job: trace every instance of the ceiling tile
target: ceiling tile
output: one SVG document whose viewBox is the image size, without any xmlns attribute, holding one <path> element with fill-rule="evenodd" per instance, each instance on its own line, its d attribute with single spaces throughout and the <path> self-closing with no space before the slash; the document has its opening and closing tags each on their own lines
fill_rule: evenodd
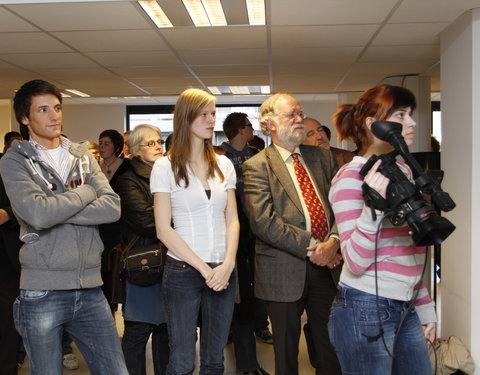
<svg viewBox="0 0 480 375">
<path fill-rule="evenodd" d="M 213 63 L 218 64 L 267 64 L 267 49 L 238 49 L 225 49 L 203 50 L 182 50 L 178 51 L 183 59 L 190 65 L 208 65 Z"/>
<path fill-rule="evenodd" d="M 107 67 L 129 67 L 150 66 L 173 65 L 178 65 L 179 62 L 176 56 L 170 51 L 133 51 L 129 52 L 91 52 L 86 54 L 100 64 Z"/>
<path fill-rule="evenodd" d="M 289 63 L 293 61 L 297 63 L 353 63 L 362 50 L 362 47 L 351 47 L 349 48 L 287 48 L 289 49 L 281 48 L 272 49 L 272 63 Z"/>
<path fill-rule="evenodd" d="M 202 49 L 235 48 L 265 48 L 267 41 L 266 27 L 259 26 L 253 27 L 212 27 L 162 29 L 161 32 L 165 36 L 175 49 L 179 50 L 190 49 Z"/>
<path fill-rule="evenodd" d="M 66 67 L 73 68 L 81 68 L 98 67 L 95 63 L 91 61 L 87 58 L 77 53 L 39 53 L 35 54 L 12 54 L 4 55 L 0 54 L 0 59 L 7 61 L 24 68 L 34 70 L 44 68 L 62 68 Z"/>
<path fill-rule="evenodd" d="M 53 32 L 52 34 L 77 50 L 83 52 L 114 51 L 141 51 L 164 50 L 169 48 L 164 42 L 162 38 L 153 30 L 122 30 L 110 31 L 101 30 L 97 31 L 84 31 L 62 32 Z"/>
<path fill-rule="evenodd" d="M 273 64 L 272 69 L 274 75 L 292 75 L 296 74 L 311 75 L 316 75 L 323 76 L 332 74 L 335 75 L 340 75 L 345 73 L 350 68 L 351 64 L 343 63 L 334 63 L 336 64 L 328 63 L 304 63 L 290 62 L 292 63 L 279 64 L 277 63 Z"/>
<path fill-rule="evenodd" d="M 432 44 L 439 45 L 439 33 L 448 26 L 448 23 L 410 23 L 408 24 L 388 24 L 383 27 L 372 43 L 373 46 L 380 45 L 413 45 Z"/>
<path fill-rule="evenodd" d="M 293 26 L 271 27 L 272 48 L 281 47 L 285 48 L 288 47 L 300 48 L 307 47 L 333 47 L 356 46 L 362 46 L 366 44 L 373 35 L 378 27 L 377 25 L 338 25 L 334 26 Z"/>
<path fill-rule="evenodd" d="M 203 77 L 242 76 L 251 76 L 268 75 L 268 65 L 209 65 L 207 66 L 191 66 L 192 69 L 198 76 Z"/>
<path fill-rule="evenodd" d="M 0 32 L 20 32 L 35 31 L 39 31 L 39 29 L 13 14 L 4 8 L 0 8 Z"/>
<path fill-rule="evenodd" d="M 150 24 L 146 19 L 139 11 L 141 7 L 134 7 L 133 2 L 123 1 L 110 2 L 76 2 L 54 3 L 34 3 L 18 5 L 8 5 L 7 8 L 17 13 L 39 27 L 47 31 L 90 30 L 140 29 L 145 28 L 150 28 Z"/>
<path fill-rule="evenodd" d="M 189 85 L 201 85 L 196 79 L 191 76 L 175 76 L 173 77 L 154 78 L 146 79 L 131 79 L 131 82 L 149 91 L 152 88 L 158 87 L 169 86 L 182 85 L 180 86 Z"/>
<path fill-rule="evenodd" d="M 13 53 L 23 53 L 46 52 L 68 52 L 72 50 L 68 47 L 47 34 L 40 32 L 27 32 L 23 33 L 0 33 L 0 54 Z"/>
<path fill-rule="evenodd" d="M 367 49 L 364 55 L 361 57 L 360 62 L 410 62 L 422 60 L 433 61 L 439 60 L 439 46 L 433 45 L 417 46 L 411 45 L 413 46 L 373 46 Z"/>
<path fill-rule="evenodd" d="M 35 70 L 40 74 L 46 76 L 53 77 L 59 81 L 71 79 L 72 76 L 78 79 L 85 79 L 89 80 L 96 79 L 116 79 L 119 77 L 111 72 L 103 68 L 36 68 Z"/>
<path fill-rule="evenodd" d="M 311 0 L 297 1 L 293 4 L 291 0 L 276 0 L 270 2 L 271 6 L 271 17 L 272 25 L 321 25 L 352 24 L 381 23 L 397 2 L 397 0 L 320 0 Z"/>
<path fill-rule="evenodd" d="M 403 0 L 401 4 L 389 21 L 393 23 L 422 22 L 452 22 L 466 10 L 480 7 L 480 0 L 433 0 Z"/>
<path fill-rule="evenodd" d="M 164 66 L 155 66 L 151 67 L 147 66 L 139 67 L 122 67 L 114 68 L 116 67 L 109 68 L 114 72 L 124 77 L 131 78 L 141 78 L 183 76 L 190 74 L 186 67 L 182 65 L 172 65 L 170 66 L 166 65 Z"/>
</svg>

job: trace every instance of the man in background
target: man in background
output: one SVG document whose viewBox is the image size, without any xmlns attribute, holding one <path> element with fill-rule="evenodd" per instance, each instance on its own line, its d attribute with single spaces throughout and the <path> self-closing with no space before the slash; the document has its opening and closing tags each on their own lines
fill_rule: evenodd
<svg viewBox="0 0 480 375">
<path fill-rule="evenodd" d="M 240 294 L 240 303 L 236 304 L 232 321 L 232 334 L 237 370 L 244 374 L 269 375 L 259 364 L 256 355 L 256 343 L 254 333 L 256 316 L 263 315 L 263 321 L 268 321 L 264 303 L 254 297 L 254 263 L 255 237 L 252 232 L 243 208 L 243 185 L 242 164 L 258 152 L 254 147 L 250 147 L 248 143 L 253 137 L 253 128 L 246 113 L 233 112 L 227 116 L 223 124 L 223 130 L 229 141 L 222 144 L 225 154 L 233 163 L 237 177 L 236 193 L 238 214 L 240 226 L 240 232 L 238 248 L 236 256 L 238 277 L 238 283 Z"/>
</svg>

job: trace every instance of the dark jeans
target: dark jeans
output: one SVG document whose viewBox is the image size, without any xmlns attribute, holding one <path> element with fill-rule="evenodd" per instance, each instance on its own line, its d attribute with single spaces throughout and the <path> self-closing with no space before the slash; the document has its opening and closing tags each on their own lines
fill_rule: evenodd
<svg viewBox="0 0 480 375">
<path fill-rule="evenodd" d="M 146 375 L 146 346 L 151 334 L 152 336 L 152 355 L 154 371 L 155 375 L 165 375 L 169 356 L 168 337 L 167 324 L 154 325 L 148 323 L 125 321 L 125 328 L 122 343 L 122 347 L 129 375 Z"/>
<path fill-rule="evenodd" d="M 376 300 L 376 296 L 353 288 L 342 287 L 339 291 L 332 308 L 329 326 L 330 337 L 342 366 L 344 374 L 353 375 L 431 375 L 432 371 L 426 341 L 419 318 L 413 308 L 407 311 L 407 302 L 379 297 L 379 310 L 384 332 L 385 343 L 394 358 L 390 357 L 381 338 L 369 341 L 368 337 L 378 336 L 380 329 Z M 399 332 L 397 332 L 402 314 L 406 315 Z M 397 341 L 393 352 L 393 343 L 397 335 Z"/>
<path fill-rule="evenodd" d="M 163 290 L 167 319 L 170 348 L 170 356 L 167 371 L 168 375 L 183 375 L 192 374 L 194 370 L 197 318 L 201 308 L 202 322 L 200 340 L 200 375 L 220 375 L 224 373 L 224 361 L 223 350 L 226 345 L 230 328 L 234 305 L 235 279 L 233 271 L 229 282 L 229 286 L 225 291 L 216 292 L 206 286 L 205 280 L 197 270 L 185 264 L 172 263 L 167 261 L 164 271 L 163 282 Z"/>
<path fill-rule="evenodd" d="M 62 337 L 64 330 L 68 332 L 79 348 L 93 375 L 128 375 L 117 332 L 109 306 L 100 287 L 88 289 L 74 290 L 22 290 L 14 305 L 14 314 L 16 327 L 23 339 L 24 345 L 30 360 L 30 370 L 32 375 L 63 375 L 62 358 Z"/>
</svg>

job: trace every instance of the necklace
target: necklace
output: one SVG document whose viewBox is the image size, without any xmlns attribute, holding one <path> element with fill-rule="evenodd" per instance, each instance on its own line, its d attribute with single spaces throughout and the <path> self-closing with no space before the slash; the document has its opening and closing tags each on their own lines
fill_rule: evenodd
<svg viewBox="0 0 480 375">
<path fill-rule="evenodd" d="M 106 166 L 106 173 L 108 178 L 110 179 L 111 177 L 112 172 L 110 168 L 110 167 L 119 159 L 115 157 L 113 161 L 108 164 L 107 164 L 105 160 L 103 160 L 103 164 L 105 168 Z"/>
</svg>

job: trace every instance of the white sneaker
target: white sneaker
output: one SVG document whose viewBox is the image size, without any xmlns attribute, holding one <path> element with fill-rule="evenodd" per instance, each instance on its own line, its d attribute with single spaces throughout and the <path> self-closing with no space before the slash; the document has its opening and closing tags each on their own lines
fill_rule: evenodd
<svg viewBox="0 0 480 375">
<path fill-rule="evenodd" d="M 70 353 L 63 356 L 63 366 L 68 370 L 75 370 L 79 368 L 79 363 L 76 357 L 73 353 Z"/>
</svg>

